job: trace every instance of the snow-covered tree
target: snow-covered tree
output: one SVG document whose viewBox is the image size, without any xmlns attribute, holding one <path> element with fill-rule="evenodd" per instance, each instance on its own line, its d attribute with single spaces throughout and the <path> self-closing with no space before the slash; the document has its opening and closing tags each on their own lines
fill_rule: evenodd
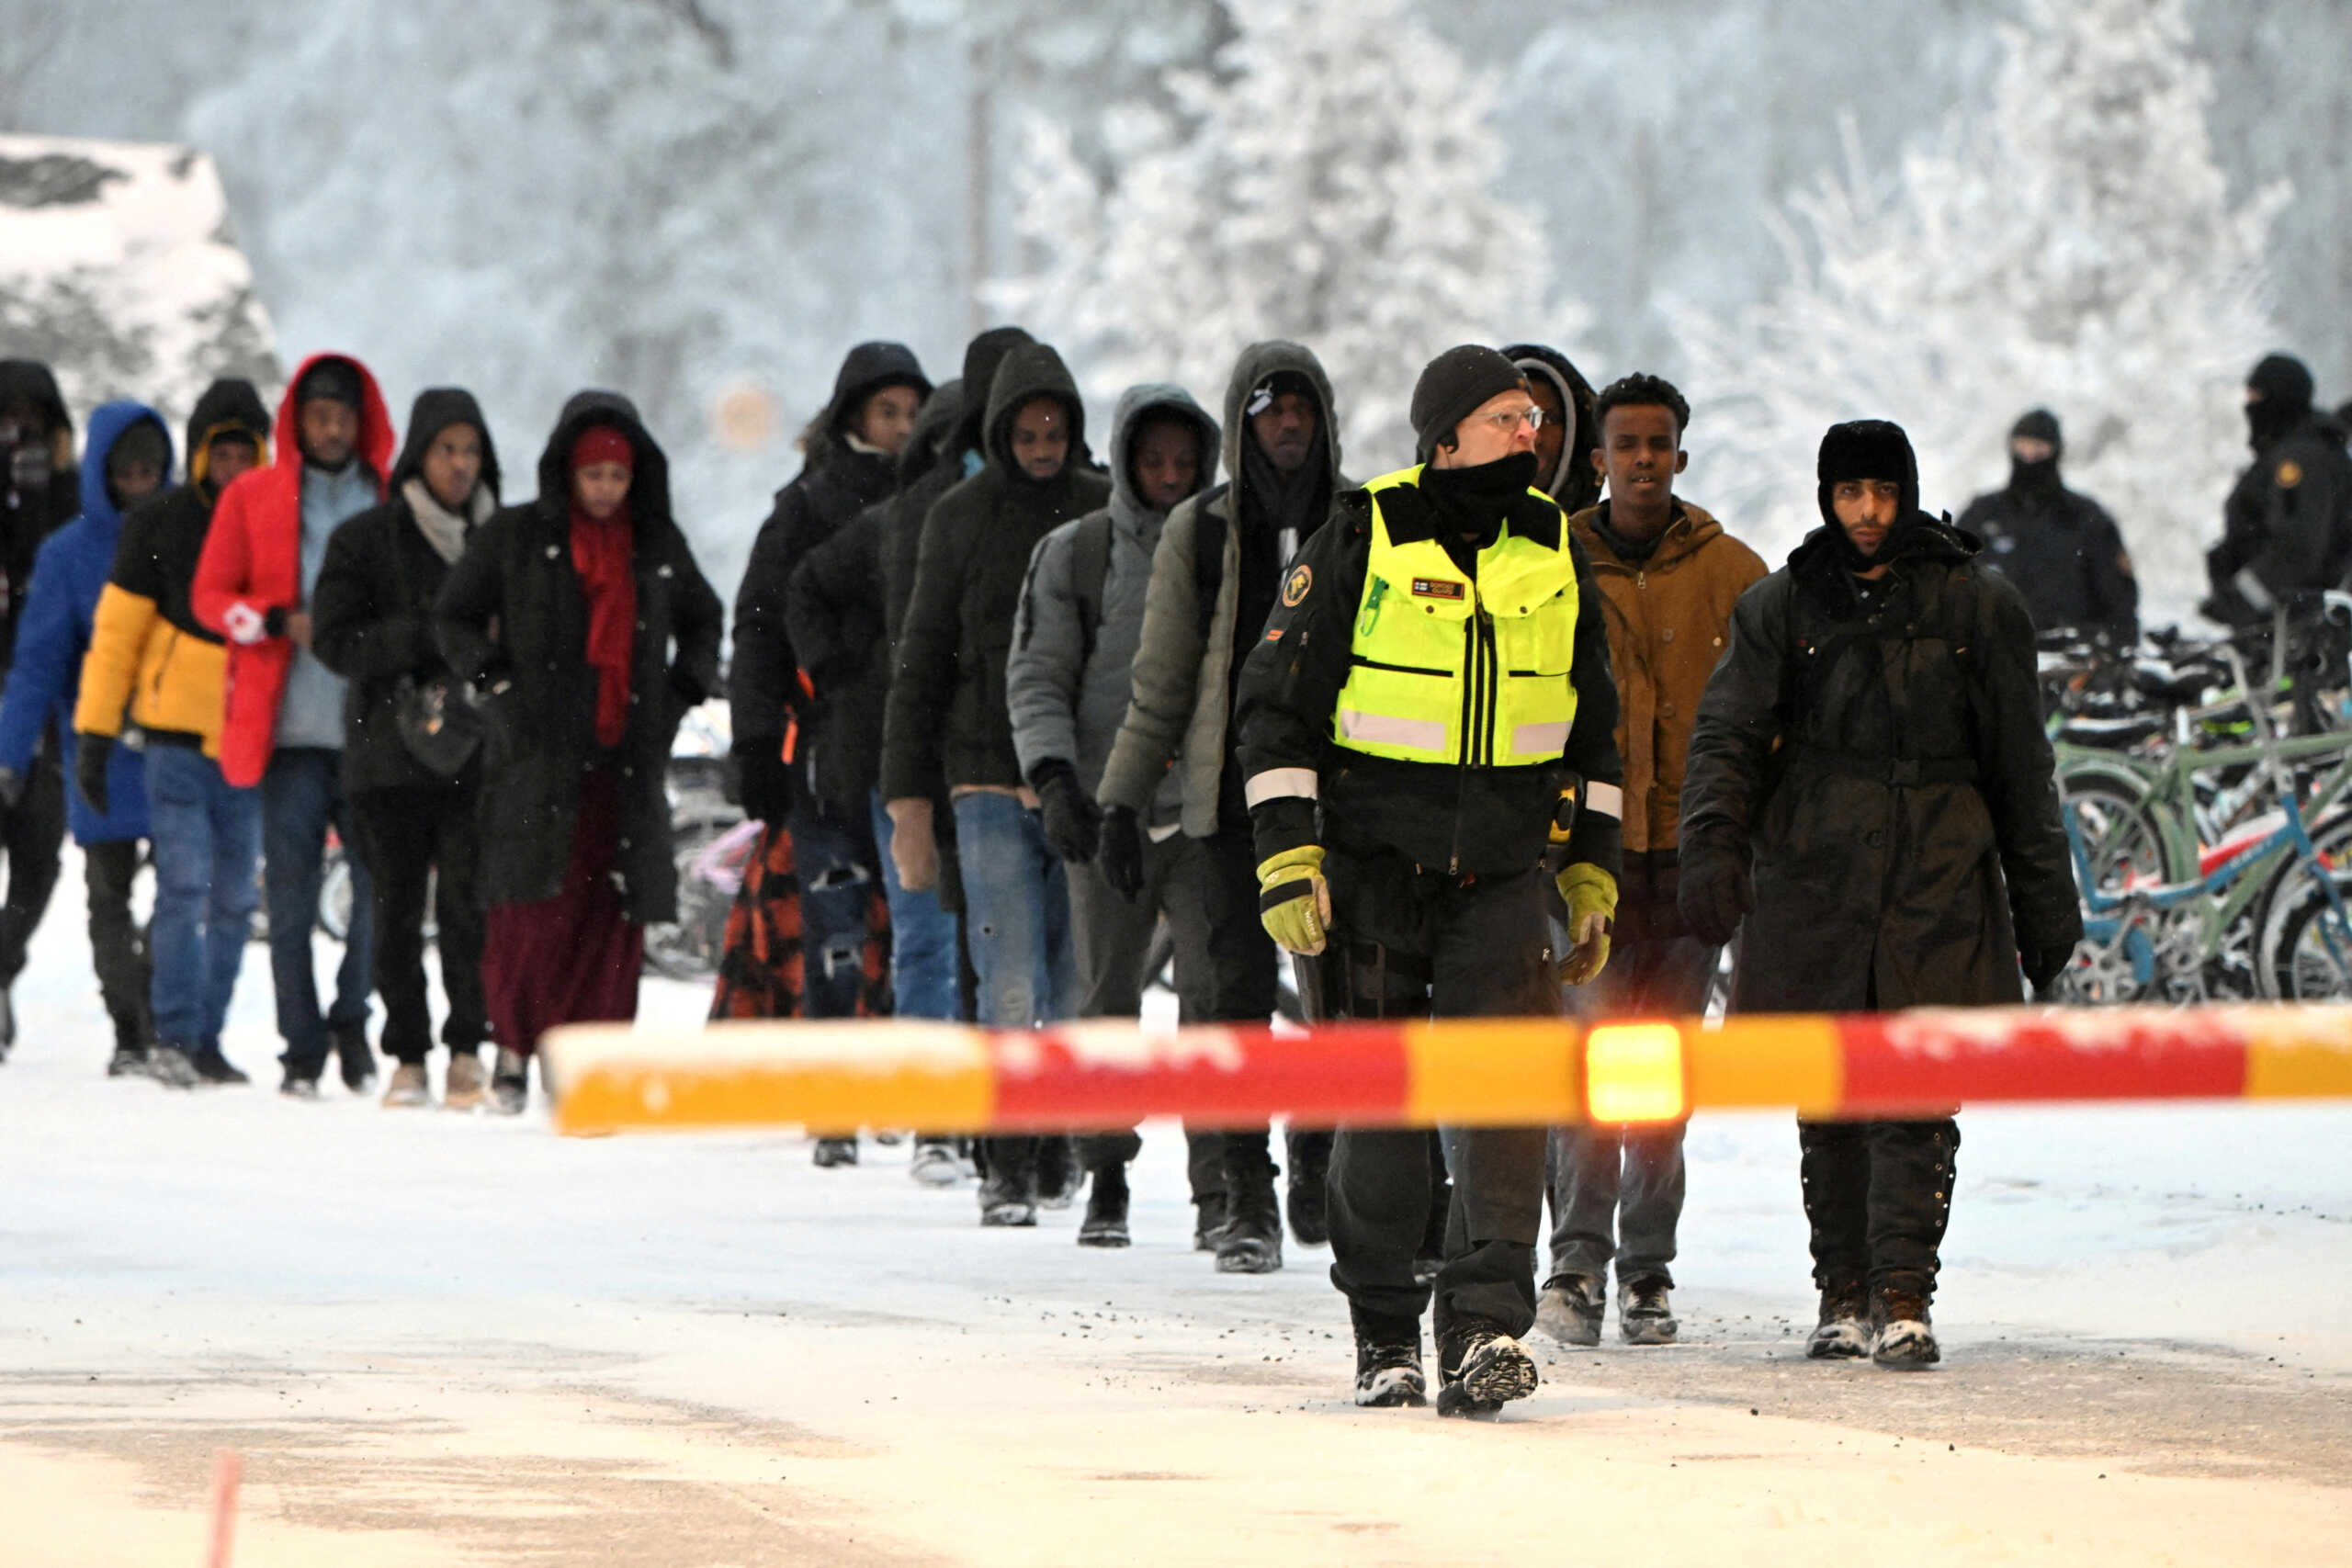
<svg viewBox="0 0 2352 1568">
<path fill-rule="evenodd" d="M 2023 410 L 2046 404 L 2065 423 L 2069 483 L 2098 497 L 2117 517 L 2135 554 L 2150 611 L 2180 614 L 2201 591 L 2200 547 L 2218 529 L 2218 504 L 2245 457 L 2238 387 L 2270 339 L 2264 264 L 2268 230 L 2284 195 L 2274 188 L 2233 205 L 2206 127 L 2211 73 L 2193 57 L 2185 0 L 2024 0 L 2021 23 L 2002 28 L 2004 56 L 1990 104 L 1954 112 L 1934 149 L 1911 152 L 1892 182 L 1875 184 L 1850 150 L 1846 169 L 1792 200 L 1779 231 L 1794 276 L 1765 302 L 1725 323 L 1687 312 L 1699 489 L 1776 551 L 1817 522 L 1813 462 L 1821 430 L 1837 419 L 1883 415 L 1905 424 L 1920 454 L 1926 504 L 1952 510 L 2007 477 L 2006 431 Z"/>
<path fill-rule="evenodd" d="M 1503 147 L 1492 125 L 1494 89 L 1415 17 L 1406 0 L 1260 0 L 1230 10 L 1236 31 L 1207 73 L 1171 71 L 1162 82 L 1176 110 L 1159 136 L 1141 135 L 1106 186 L 1075 153 L 1062 128 L 1033 119 L 1016 179 L 1017 230 L 1035 266 L 996 290 L 1007 311 L 1063 347 L 1091 392 L 1106 397 L 1131 381 L 1172 378 L 1216 399 L 1239 348 L 1254 340 L 1286 337 L 1313 347 L 1330 374 L 1351 469 L 1366 475 L 1410 460 L 1407 402 L 1419 368 L 1436 353 L 1458 342 L 1571 335 L 1582 319 L 1571 307 L 1545 309 L 1546 250 L 1534 221 L 1495 193 Z"/>
</svg>

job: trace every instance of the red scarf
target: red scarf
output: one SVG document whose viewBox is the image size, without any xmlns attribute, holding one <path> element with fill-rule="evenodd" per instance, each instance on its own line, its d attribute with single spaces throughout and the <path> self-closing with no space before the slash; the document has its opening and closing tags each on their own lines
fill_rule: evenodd
<svg viewBox="0 0 2352 1568">
<path fill-rule="evenodd" d="M 595 521 L 575 504 L 571 511 L 570 534 L 571 557 L 588 613 L 585 656 L 598 676 L 595 729 L 598 745 L 608 748 L 620 744 L 627 728 L 636 615 L 632 523 L 626 504 L 605 522 Z"/>
</svg>

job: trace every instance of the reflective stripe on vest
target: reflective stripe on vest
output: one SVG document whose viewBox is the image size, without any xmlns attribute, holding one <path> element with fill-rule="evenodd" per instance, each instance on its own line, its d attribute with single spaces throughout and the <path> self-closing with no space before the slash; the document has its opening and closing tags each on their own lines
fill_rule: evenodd
<svg viewBox="0 0 2352 1568">
<path fill-rule="evenodd" d="M 1381 502 L 1382 492 L 1419 483 L 1418 467 L 1376 479 L 1366 486 L 1373 505 L 1367 570 L 1353 630 L 1350 674 L 1335 705 L 1331 730 L 1337 745 L 1368 755 L 1436 764 L 1525 767 L 1558 761 L 1577 710 L 1572 666 L 1578 597 L 1565 515 L 1555 547 L 1510 534 L 1478 553 L 1476 581 L 1465 576 L 1434 538 L 1398 545 L 1390 537 Z"/>
</svg>

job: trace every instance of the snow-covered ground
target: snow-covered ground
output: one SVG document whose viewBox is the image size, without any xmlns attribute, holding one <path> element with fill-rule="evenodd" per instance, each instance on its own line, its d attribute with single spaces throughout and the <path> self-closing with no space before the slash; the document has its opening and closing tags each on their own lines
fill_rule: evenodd
<svg viewBox="0 0 2352 1568">
<path fill-rule="evenodd" d="M 1948 1363 L 1922 1378 L 1801 1360 L 1810 1308 L 1791 1125 L 1781 1116 L 1703 1116 L 1695 1124 L 1679 1277 L 1684 1347 L 1547 1353 L 1546 1387 L 1494 1427 L 1351 1408 L 1344 1310 L 1313 1249 L 1271 1279 L 1218 1277 L 1191 1250 L 1179 1135 L 1147 1128 L 1132 1250 L 1103 1255 L 1072 1246 L 1073 1213 L 1025 1233 L 981 1233 L 968 1189 L 927 1192 L 905 1179 L 903 1148 L 875 1148 L 856 1170 L 819 1172 L 793 1136 L 559 1140 L 544 1122 L 382 1111 L 334 1087 L 313 1105 L 277 1097 L 266 949 L 253 948 L 225 1045 L 256 1086 L 185 1095 L 100 1076 L 106 1053 L 72 861 L 17 998 L 23 1035 L 0 1086 L 0 1564 L 198 1563 L 213 1449 L 246 1456 L 237 1563 L 1461 1562 L 1548 1554 L 1679 1562 L 2191 1562 L 2341 1560 L 2352 1533 L 2352 1106 L 1969 1112 L 1939 1316 Z M 699 988 L 652 982 L 649 1019 L 698 1017 Z"/>
</svg>

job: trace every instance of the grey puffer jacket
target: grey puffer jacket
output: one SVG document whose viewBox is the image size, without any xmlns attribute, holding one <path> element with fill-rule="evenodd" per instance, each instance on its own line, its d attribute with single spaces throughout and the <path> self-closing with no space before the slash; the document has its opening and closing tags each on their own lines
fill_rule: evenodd
<svg viewBox="0 0 2352 1568">
<path fill-rule="evenodd" d="M 1145 384 L 1127 389 L 1117 403 L 1110 448 L 1113 492 L 1108 508 L 1055 529 L 1041 540 L 1030 558 L 1007 665 L 1007 694 L 1023 776 L 1035 783 L 1040 764 L 1058 761 L 1075 765 L 1081 785 L 1095 791 L 1129 705 L 1132 665 L 1141 640 L 1154 556 L 1168 514 L 1148 508 L 1136 492 L 1133 472 L 1133 444 L 1153 416 L 1182 418 L 1193 427 L 1199 445 L 1199 484 L 1213 481 L 1219 451 L 1219 427 L 1182 388 L 1170 384 Z M 1079 581 L 1080 533 L 1101 527 L 1106 517 L 1111 530 L 1107 573 L 1098 585 Z M 1171 771 L 1161 781 L 1143 816 L 1147 828 L 1176 823 L 1182 803 L 1182 780 Z M 1082 602 L 1091 597 L 1101 612 L 1091 651 L 1087 649 Z"/>
<path fill-rule="evenodd" d="M 1217 833 L 1221 783 L 1228 753 L 1235 624 L 1240 611 L 1240 539 L 1236 529 L 1236 486 L 1244 471 L 1242 444 L 1249 436 L 1245 403 L 1256 386 L 1285 369 L 1304 375 L 1317 395 L 1333 495 L 1353 487 L 1341 474 L 1330 384 L 1316 355 L 1298 344 L 1277 341 L 1253 344 L 1240 355 L 1227 387 L 1223 412 L 1223 466 L 1230 480 L 1179 504 L 1169 515 L 1154 556 L 1127 709 L 1095 794 L 1100 803 L 1145 813 L 1171 770 L 1181 790 L 1182 831 L 1203 839 Z M 1201 559 L 1203 539 L 1216 540 L 1219 559 L 1212 571 Z M 1204 588 L 1215 595 L 1204 605 Z"/>
</svg>

